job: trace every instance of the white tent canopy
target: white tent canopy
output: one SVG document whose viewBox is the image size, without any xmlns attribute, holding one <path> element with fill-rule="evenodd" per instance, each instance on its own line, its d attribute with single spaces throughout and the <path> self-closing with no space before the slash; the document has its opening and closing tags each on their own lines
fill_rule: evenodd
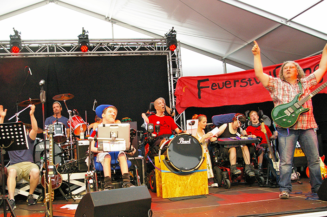
<svg viewBox="0 0 327 217">
<path fill-rule="evenodd" d="M 183 75 L 205 75 L 239 71 L 253 68 L 253 58 L 251 53 L 252 41 L 257 39 L 262 51 L 262 60 L 264 66 L 275 64 L 288 60 L 294 60 L 317 54 L 321 51 L 327 39 L 327 26 L 324 22 L 327 2 L 322 0 L 267 0 L 263 1 L 257 0 L 196 0 L 73 0 L 0 0 L 0 40 L 9 40 L 9 35 L 13 33 L 13 27 L 22 33 L 22 40 L 41 39 L 77 39 L 83 27 L 88 30 L 90 39 L 135 38 L 163 37 L 173 26 L 177 32 L 177 39 L 182 43 L 182 53 Z"/>
</svg>

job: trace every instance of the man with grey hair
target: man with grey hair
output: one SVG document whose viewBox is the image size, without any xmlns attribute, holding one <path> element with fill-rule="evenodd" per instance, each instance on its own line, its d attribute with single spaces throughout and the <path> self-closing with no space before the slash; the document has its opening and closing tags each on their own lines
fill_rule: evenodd
<svg viewBox="0 0 327 217">
<path fill-rule="evenodd" d="M 313 113 L 313 108 L 311 99 L 303 103 L 303 107 L 308 109 L 308 111 L 300 114 L 295 124 L 287 128 L 281 126 L 277 126 L 280 158 L 280 178 L 279 182 L 280 188 L 280 193 L 279 197 L 282 199 L 287 199 L 292 189 L 291 178 L 293 157 L 297 140 L 299 142 L 308 161 L 308 166 L 310 170 L 310 181 L 312 193 L 317 193 L 322 183 L 322 179 L 321 175 L 317 136 L 314 130 L 317 126 Z M 313 73 L 305 77 L 302 68 L 296 62 L 290 61 L 284 62 L 279 73 L 280 78 L 276 78 L 264 73 L 261 60 L 260 49 L 256 41 L 254 41 L 252 52 L 254 56 L 254 67 L 255 75 L 269 92 L 273 101 L 275 107 L 290 103 L 299 93 L 303 93 L 305 95 L 309 95 L 313 87 L 319 83 L 325 74 L 327 67 L 327 43 L 323 50 L 319 66 Z M 295 108 L 297 106 L 291 106 Z"/>
</svg>

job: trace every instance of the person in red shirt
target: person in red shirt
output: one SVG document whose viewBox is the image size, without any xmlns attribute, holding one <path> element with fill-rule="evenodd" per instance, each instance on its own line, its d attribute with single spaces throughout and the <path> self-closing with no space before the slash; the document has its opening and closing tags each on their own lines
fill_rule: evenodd
<svg viewBox="0 0 327 217">
<path fill-rule="evenodd" d="M 174 130 L 177 133 L 182 133 L 183 131 L 179 129 L 174 120 L 171 116 L 167 116 L 165 115 L 166 105 L 164 98 L 159 98 L 154 101 L 154 105 L 156 112 L 156 114 L 149 117 L 147 117 L 145 113 L 142 113 L 142 117 L 148 125 L 148 123 L 153 123 L 154 127 L 158 124 L 160 126 L 160 130 L 157 136 L 170 135 L 171 135 Z"/>
<path fill-rule="evenodd" d="M 261 142 L 260 144 L 256 146 L 256 150 L 258 157 L 258 168 L 262 173 L 262 168 L 263 156 L 265 151 L 265 147 L 268 143 L 265 135 L 262 131 L 261 128 L 261 124 L 259 120 L 260 119 L 257 111 L 251 111 L 249 114 L 250 119 L 251 123 L 252 124 L 247 127 L 246 131 L 248 135 L 254 135 L 254 136 L 262 138 Z M 268 138 L 272 139 L 276 139 L 277 137 L 277 135 L 272 135 L 272 134 L 268 126 L 265 125 L 265 127 L 267 134 Z"/>
</svg>

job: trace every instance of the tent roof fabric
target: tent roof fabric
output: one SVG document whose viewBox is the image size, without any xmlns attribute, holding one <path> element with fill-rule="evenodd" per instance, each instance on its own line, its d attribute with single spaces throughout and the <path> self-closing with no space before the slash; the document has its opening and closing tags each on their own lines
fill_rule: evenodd
<svg viewBox="0 0 327 217">
<path fill-rule="evenodd" d="M 0 0 L 0 20 L 9 19 L 16 15 L 51 3 L 95 17 L 153 37 L 163 37 L 173 26 L 177 32 L 177 38 L 181 43 L 183 47 L 236 66 L 245 69 L 253 68 L 253 58 L 251 50 L 253 40 L 257 40 L 261 48 L 263 66 L 276 64 L 288 60 L 300 59 L 321 52 L 327 40 L 327 33 L 316 24 L 317 30 L 303 24 L 303 18 L 314 11 L 318 12 L 314 15 L 317 21 L 325 15 L 318 13 L 319 8 L 326 8 L 327 2 L 319 1 L 306 1 L 297 11 L 292 8 L 292 14 L 287 17 L 282 17 L 283 13 L 277 14 L 263 9 L 249 4 L 247 0 L 240 1 L 232 0 L 178 0 L 57 0 Z M 276 1 L 264 1 L 270 4 Z M 295 3 L 301 4 L 302 0 Z M 293 6 L 285 3 L 288 7 Z M 281 4 L 282 9 L 286 6 Z M 294 4 L 294 0 L 290 1 Z"/>
</svg>

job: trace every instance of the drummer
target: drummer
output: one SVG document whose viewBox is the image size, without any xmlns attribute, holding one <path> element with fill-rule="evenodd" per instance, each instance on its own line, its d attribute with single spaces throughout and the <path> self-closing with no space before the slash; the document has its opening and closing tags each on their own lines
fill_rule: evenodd
<svg viewBox="0 0 327 217">
<path fill-rule="evenodd" d="M 62 106 L 60 102 L 59 101 L 55 101 L 52 106 L 53 110 L 53 115 L 47 118 L 46 117 L 45 123 L 46 129 L 48 126 L 49 125 L 54 124 L 58 122 L 58 123 L 62 123 L 66 128 L 66 132 L 67 138 L 69 138 L 69 134 L 70 130 L 68 124 L 68 118 L 61 115 L 62 110 Z"/>
<path fill-rule="evenodd" d="M 159 145 L 159 143 L 162 139 L 167 137 L 169 138 L 174 130 L 177 133 L 182 133 L 183 131 L 179 129 L 174 120 L 171 116 L 166 116 L 165 114 L 166 106 L 165 99 L 161 97 L 154 101 L 154 107 L 156 111 L 156 114 L 151 116 L 147 117 L 145 113 L 142 113 L 142 117 L 147 124 L 151 122 L 154 126 L 158 125 L 160 126 L 160 130 L 158 134 L 154 132 L 158 138 L 156 144 Z"/>
</svg>

